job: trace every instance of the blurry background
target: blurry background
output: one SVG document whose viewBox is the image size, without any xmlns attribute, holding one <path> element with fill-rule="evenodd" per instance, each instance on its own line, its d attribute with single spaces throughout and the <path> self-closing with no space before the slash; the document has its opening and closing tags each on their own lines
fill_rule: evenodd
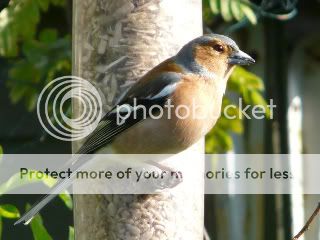
<svg viewBox="0 0 320 240">
<path fill-rule="evenodd" d="M 319 153 L 320 132 L 317 125 L 320 115 L 318 111 L 320 86 L 320 32 L 320 2 L 316 0 L 301 1 L 293 0 L 257 0 L 253 1 L 231 0 L 203 0 L 203 10 L 204 32 L 214 32 L 232 36 L 244 50 L 256 59 L 257 64 L 247 69 L 238 68 L 231 77 L 225 99 L 225 104 L 230 103 L 237 105 L 237 100 L 241 95 L 247 104 L 266 104 L 265 99 L 272 98 L 277 106 L 274 120 L 229 120 L 221 118 L 213 131 L 206 138 L 206 149 L 207 153 L 227 153 L 231 156 L 235 153 Z M 56 77 L 71 74 L 71 50 L 72 2 L 67 0 L 13 0 L 0 2 L 0 108 L 1 112 L 0 125 L 0 143 L 4 153 L 71 153 L 71 147 L 69 143 L 56 140 L 43 131 L 36 117 L 35 106 L 38 94 L 47 83 Z M 289 239 L 300 229 L 319 202 L 319 196 L 259 195 L 214 196 L 206 195 L 205 220 L 206 227 L 212 239 Z M 24 196 L 2 195 L 0 199 L 0 239 L 65 239 L 72 238 L 72 211 L 59 198 L 41 213 L 43 222 L 39 219 L 30 228 L 21 226 L 16 227 L 12 225 L 19 213 L 25 211 L 26 202 L 33 203 L 38 196 Z M 305 239 L 320 239 L 319 218 L 305 236 Z M 299 174 L 303 174 L 303 170 L 309 167 L 302 162 L 300 166 L 289 166 Z"/>
</svg>

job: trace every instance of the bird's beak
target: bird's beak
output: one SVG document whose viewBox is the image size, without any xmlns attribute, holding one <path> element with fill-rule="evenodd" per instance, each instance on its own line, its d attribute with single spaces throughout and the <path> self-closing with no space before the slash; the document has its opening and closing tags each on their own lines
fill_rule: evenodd
<svg viewBox="0 0 320 240">
<path fill-rule="evenodd" d="M 234 65 L 249 65 L 255 63 L 255 60 L 247 54 L 244 52 L 240 50 L 238 50 L 236 51 L 230 55 L 228 59 L 228 63 Z"/>
</svg>

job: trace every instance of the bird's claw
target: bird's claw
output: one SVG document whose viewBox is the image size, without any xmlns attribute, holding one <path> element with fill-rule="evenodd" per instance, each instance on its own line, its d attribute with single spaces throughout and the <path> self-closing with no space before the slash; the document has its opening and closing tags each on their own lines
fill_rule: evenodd
<svg viewBox="0 0 320 240">
<path fill-rule="evenodd" d="M 183 177 L 181 172 L 170 168 L 166 167 L 166 170 L 161 169 L 162 171 L 162 177 L 154 180 L 154 184 L 157 188 L 158 189 L 171 189 L 183 182 Z"/>
</svg>

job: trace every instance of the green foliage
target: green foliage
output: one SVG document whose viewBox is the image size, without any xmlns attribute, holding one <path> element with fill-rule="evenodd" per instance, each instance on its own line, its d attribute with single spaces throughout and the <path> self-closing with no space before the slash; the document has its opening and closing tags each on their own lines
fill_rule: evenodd
<svg viewBox="0 0 320 240">
<path fill-rule="evenodd" d="M 20 173 L 16 173 L 7 180 L 7 181 L 0 185 L 0 196 L 9 192 L 17 188 L 22 187 L 28 184 L 39 182 L 39 180 L 33 179 L 35 178 L 31 179 L 26 177 L 21 178 L 20 175 Z"/>
<path fill-rule="evenodd" d="M 263 91 L 264 89 L 264 85 L 261 79 L 261 78 L 241 67 L 236 67 L 233 72 L 228 82 L 228 89 L 237 92 L 241 94 L 247 89 L 248 90 L 256 90 Z"/>
<path fill-rule="evenodd" d="M 14 205 L 10 204 L 4 204 L 0 205 L 0 240 L 2 239 L 3 219 L 2 221 L 3 218 L 8 218 L 12 219 L 15 218 L 19 218 L 20 216 L 20 214 L 18 210 Z M 3 152 L 2 146 L 0 144 L 0 166 L 1 164 L 1 163 Z M 1 197 L 1 193 L 0 195 Z"/>
<path fill-rule="evenodd" d="M 241 112 L 236 104 L 231 101 L 228 97 L 224 97 L 222 105 L 222 114 L 226 110 L 227 116 L 223 114 L 221 116 L 217 122 L 214 128 L 207 134 L 206 139 L 206 153 L 223 153 L 233 149 L 232 133 L 239 134 L 243 133 L 243 120 Z M 229 91 L 237 93 L 239 96 L 243 98 L 245 104 L 249 104 L 253 106 L 258 105 L 262 105 L 266 110 L 266 117 L 269 117 L 270 114 L 267 107 L 267 104 L 263 97 L 261 93 L 264 89 L 264 85 L 262 79 L 250 72 L 241 67 L 236 67 L 229 79 L 227 89 Z M 227 108 L 225 107 L 230 106 Z"/>
<path fill-rule="evenodd" d="M 237 67 L 234 71 L 230 78 L 228 82 L 228 88 L 229 90 L 234 91 L 240 94 L 243 98 L 245 102 L 245 103 L 253 105 L 259 105 L 263 106 L 266 111 L 266 115 L 269 119 L 270 113 L 269 109 L 265 100 L 261 94 L 265 89 L 264 90 L 264 85 L 262 80 L 254 74 L 240 67 Z"/>
<path fill-rule="evenodd" d="M 41 11 L 47 11 L 50 3 L 60 6 L 64 4 L 65 0 L 11 0 L 8 7 L 3 9 L 0 13 L 0 56 L 11 57 L 17 56 L 19 52 L 18 49 L 19 43 L 23 41 L 24 42 L 33 39 L 36 33 L 37 27 L 38 22 L 39 24 Z"/>
<path fill-rule="evenodd" d="M 74 240 L 75 239 L 74 232 L 74 228 L 71 226 L 69 226 L 69 233 L 68 240 Z"/>
<path fill-rule="evenodd" d="M 43 13 L 49 9 L 50 5 L 61 6 L 65 6 L 66 0 L 11 0 L 8 7 L 4 8 L 0 13 L 0 56 L 7 58 L 10 64 L 9 77 L 6 83 L 9 90 L 9 95 L 12 103 L 23 102 L 28 110 L 31 111 L 35 108 L 38 95 L 45 85 L 57 76 L 66 75 L 70 75 L 71 69 L 71 38 L 68 36 L 60 37 L 56 29 L 45 29 L 39 30 L 38 25 Z M 21 179 L 18 172 L 0 186 L 0 196 L 10 191 L 32 183 L 41 182 L 47 186 L 51 187 L 56 183 L 56 179 L 48 178 L 37 180 L 26 177 Z M 43 225 L 41 217 L 37 215 L 30 225 L 33 233 L 34 239 L 39 240 L 52 239 Z M 19 211 L 12 205 L 8 204 L 6 205 L 0 205 L 0 238 L 1 240 L 2 220 L 4 217 L 9 218 L 16 218 L 20 216 Z M 72 209 L 72 199 L 69 193 L 66 191 L 58 195 L 69 209 Z M 2 154 L 2 149 L 0 145 L 0 159 Z"/>
<path fill-rule="evenodd" d="M 65 206 L 71 210 L 73 209 L 73 202 L 70 194 L 66 191 L 62 192 L 64 193 L 59 194 L 59 198 L 64 202 Z"/>
<path fill-rule="evenodd" d="M 19 218 L 20 216 L 19 210 L 13 205 L 11 204 L 2 204 L 4 205 L 0 205 L 0 240 L 2 239 L 3 219 L 2 221 L 3 218 L 14 219 Z"/>
<path fill-rule="evenodd" d="M 70 38 L 67 36 L 63 38 L 58 38 L 57 30 L 51 29 L 45 29 L 39 33 L 39 39 L 34 39 L 23 43 L 22 48 L 23 58 L 19 60 L 14 61 L 12 66 L 9 71 L 9 81 L 7 81 L 7 85 L 10 91 L 10 98 L 13 103 L 23 101 L 27 109 L 30 111 L 34 110 L 37 100 L 38 94 L 45 85 L 61 73 L 61 75 L 68 74 L 71 70 L 71 53 Z"/>
<path fill-rule="evenodd" d="M 23 186 L 34 183 L 41 182 L 50 188 L 54 186 L 57 180 L 47 176 L 42 179 L 30 178 L 31 177 L 24 175 L 21 179 L 20 173 L 17 173 L 12 176 L 4 183 L 0 186 L 0 196 L 13 190 L 17 188 L 23 187 Z M 72 199 L 70 194 L 66 190 L 59 194 L 59 197 L 69 209 L 72 209 L 73 205 L 72 204 Z M 37 174 L 32 174 L 35 175 Z"/>
<path fill-rule="evenodd" d="M 0 205 L 0 216 L 4 218 L 8 218 L 12 219 L 19 218 L 20 216 L 19 210 L 13 205 L 9 204 L 3 204 L 5 205 Z"/>
<path fill-rule="evenodd" d="M 38 179 L 27 177 L 20 178 L 20 173 L 17 173 L 11 177 L 4 183 L 0 187 L 0 196 L 4 194 L 17 188 L 20 188 L 26 185 L 39 182 L 43 182 L 46 186 L 51 187 L 56 183 L 56 179 L 54 179 L 48 176 L 42 179 Z M 40 240 L 52 239 L 50 235 L 47 232 L 44 226 L 43 226 L 41 217 L 38 215 L 31 221 L 31 227 L 33 234 L 35 240 L 39 239 Z M 10 204 L 0 205 L 0 240 L 1 236 L 2 221 L 1 217 L 6 218 L 19 218 L 20 214 L 17 208 Z M 73 209 L 73 204 L 72 199 L 70 194 L 65 190 L 59 196 L 59 197 L 69 209 Z M 28 210 L 30 207 L 28 204 Z M 69 233 L 70 236 L 73 233 Z"/>
<path fill-rule="evenodd" d="M 221 15 L 224 20 L 228 22 L 233 20 L 240 21 L 246 18 L 248 19 L 250 23 L 255 24 L 257 23 L 257 17 L 255 13 L 250 6 L 250 2 L 247 0 L 204 0 L 205 11 L 208 11 L 207 5 L 210 9 L 214 16 L 215 15 Z M 209 16 L 208 13 L 204 16 L 207 20 Z M 209 4 L 206 3 L 208 2 Z"/>
<path fill-rule="evenodd" d="M 3 225 L 2 218 L 0 215 L 0 240 L 2 239 L 2 233 Z"/>
<path fill-rule="evenodd" d="M 53 79 L 59 74 L 64 75 L 69 75 L 71 68 L 71 62 L 70 37 L 59 38 L 56 29 L 44 29 L 37 35 L 37 26 L 40 20 L 41 12 L 47 11 L 50 4 L 61 6 L 65 6 L 65 0 L 11 0 L 8 6 L 0 12 L 0 55 L 7 57 L 15 57 L 22 54 L 22 58 L 12 60 L 9 72 L 9 79 L 7 82 L 10 94 L 10 98 L 13 103 L 23 101 L 27 109 L 31 111 L 35 108 L 38 95 L 44 85 Z"/>
<path fill-rule="evenodd" d="M 35 240 L 52 240 L 52 237 L 51 237 L 43 224 L 43 222 L 41 217 L 38 213 L 38 215 L 34 217 L 30 224 L 34 239 Z M 29 204 L 26 207 L 26 211 L 30 209 L 31 208 Z"/>
</svg>

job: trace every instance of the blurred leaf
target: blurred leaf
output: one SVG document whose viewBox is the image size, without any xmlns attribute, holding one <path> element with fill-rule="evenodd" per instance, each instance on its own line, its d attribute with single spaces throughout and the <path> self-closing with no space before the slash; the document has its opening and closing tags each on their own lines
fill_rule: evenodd
<svg viewBox="0 0 320 240">
<path fill-rule="evenodd" d="M 222 117 L 228 117 L 233 118 L 238 116 L 239 110 L 237 106 L 231 102 L 231 100 L 226 97 L 223 97 L 222 102 Z"/>
<path fill-rule="evenodd" d="M 56 30 L 50 29 L 45 29 L 39 33 L 39 40 L 34 40 L 25 42 L 22 47 L 24 56 L 24 58 L 13 62 L 12 66 L 9 70 L 9 80 L 6 82 L 10 92 L 10 98 L 13 103 L 23 101 L 28 111 L 34 110 L 37 102 L 38 95 L 45 85 L 59 75 L 69 75 L 71 71 L 71 41 L 69 36 L 62 38 L 57 38 L 57 34 Z"/>
<path fill-rule="evenodd" d="M 31 229 L 33 234 L 34 240 L 52 240 L 52 238 L 47 231 L 43 224 L 42 218 L 41 217 L 38 213 L 33 219 L 30 224 Z M 28 211 L 31 207 L 28 203 L 25 210 Z"/>
<path fill-rule="evenodd" d="M 37 97 L 38 97 L 37 93 L 33 90 L 33 91 L 28 93 L 29 97 L 27 101 L 26 99 L 25 105 L 26 104 L 27 111 L 31 112 L 34 108 L 35 109 L 37 102 Z"/>
<path fill-rule="evenodd" d="M 270 118 L 270 110 L 267 105 L 268 105 L 266 101 L 260 93 L 256 91 L 251 91 L 250 94 L 250 99 L 252 104 L 256 106 L 258 105 L 262 106 L 262 108 L 266 110 L 265 113 L 266 117 L 269 118 Z"/>
<path fill-rule="evenodd" d="M 14 205 L 8 204 L 3 204 L 5 205 L 0 205 L 0 216 L 5 217 L 3 218 L 8 218 L 12 219 L 15 218 L 19 218 L 20 216 L 20 214 L 18 210 Z"/>
<path fill-rule="evenodd" d="M 218 14 L 220 12 L 219 8 L 220 10 L 220 1 L 218 0 L 209 0 L 210 7 L 212 11 L 214 14 Z"/>
<path fill-rule="evenodd" d="M 33 64 L 25 60 L 21 60 L 16 62 L 14 68 L 11 68 L 9 71 L 9 77 L 18 81 L 18 83 L 22 83 L 23 85 L 27 85 L 27 83 L 30 83 L 26 80 L 30 79 L 32 80 L 31 83 L 33 82 L 34 83 L 38 82 L 40 78 L 40 74 L 39 72 Z"/>
<path fill-rule="evenodd" d="M 22 52 L 25 60 L 28 64 L 33 65 L 33 68 L 38 70 L 39 71 L 48 61 L 48 49 L 47 51 L 48 46 L 37 40 L 33 40 L 31 41 L 25 42 L 22 46 Z"/>
<path fill-rule="evenodd" d="M 19 188 L 29 184 L 43 182 L 46 186 L 50 187 L 50 188 L 54 186 L 57 181 L 57 180 L 51 177 L 47 176 L 46 176 L 42 179 L 30 178 L 29 176 L 25 176 L 25 174 L 21 179 L 20 174 L 21 173 L 17 173 L 12 176 L 4 183 L 0 186 L 0 196 L 17 188 Z M 72 209 L 73 205 L 72 204 L 72 200 L 71 196 L 67 190 L 65 190 L 59 194 L 59 197 L 69 209 Z M 32 170 L 28 170 L 31 171 L 37 172 L 38 171 Z"/>
<path fill-rule="evenodd" d="M 250 94 L 250 90 L 246 88 L 244 88 L 242 92 L 242 96 L 244 100 L 245 103 L 250 104 L 251 102 Z"/>
<path fill-rule="evenodd" d="M 253 89 L 261 91 L 265 90 L 264 89 L 264 85 L 262 79 L 256 75 L 248 71 L 242 67 L 237 66 L 234 70 L 230 77 L 228 81 L 228 89 L 231 90 L 238 92 L 238 93 L 242 94 L 244 89 Z"/>
<path fill-rule="evenodd" d="M 235 119 L 231 121 L 230 124 L 230 130 L 234 132 L 235 133 L 239 134 L 243 133 L 243 122 L 239 119 Z"/>
<path fill-rule="evenodd" d="M 26 100 L 26 104 L 30 101 L 32 96 L 35 92 L 36 84 L 40 79 L 40 72 L 31 64 L 23 60 L 17 62 L 17 63 L 14 67 L 9 70 L 9 77 L 13 80 L 6 83 L 10 90 L 10 98 L 13 103 L 16 103 L 21 100 L 24 99 Z"/>
<path fill-rule="evenodd" d="M 221 7 L 220 11 L 222 16 L 225 21 L 231 21 L 233 18 L 232 13 L 230 7 L 230 1 L 233 1 L 231 0 L 221 0 L 220 3 Z"/>
<path fill-rule="evenodd" d="M 11 0 L 8 7 L 3 9 L 0 13 L 0 55 L 5 56 L 16 56 L 18 53 L 18 43 L 19 39 L 31 39 L 34 35 L 36 30 L 36 26 L 40 19 L 39 7 L 37 1 L 31 0 Z"/>
<path fill-rule="evenodd" d="M 74 240 L 75 239 L 74 232 L 74 228 L 71 226 L 69 226 L 69 233 L 68 240 Z"/>
<path fill-rule="evenodd" d="M 28 41 L 34 38 L 37 28 L 37 26 L 40 20 L 41 11 L 47 11 L 50 3 L 59 6 L 63 6 L 66 2 L 63 0 L 10 0 L 8 7 L 4 8 L 0 13 L 0 55 L 8 57 L 13 57 L 18 55 L 18 47 L 20 42 L 24 41 Z"/>
<path fill-rule="evenodd" d="M 65 6 L 66 0 L 11 0 L 8 6 L 0 12 L 0 55 L 7 57 L 12 57 L 19 56 L 19 59 L 13 59 L 9 73 L 9 78 L 6 83 L 9 90 L 10 99 L 14 104 L 22 101 L 28 111 L 34 110 L 37 102 L 38 95 L 45 85 L 59 75 L 70 75 L 71 71 L 71 38 L 68 36 L 58 38 L 58 30 L 49 28 L 41 30 L 36 39 L 37 27 L 40 20 L 41 12 L 48 10 L 50 4 L 57 6 Z"/>
<path fill-rule="evenodd" d="M 47 0 L 36 0 L 39 6 L 43 11 L 47 11 L 49 6 L 49 1 Z"/>
<path fill-rule="evenodd" d="M 28 177 L 20 178 L 20 173 L 16 173 L 7 180 L 7 181 L 0 185 L 0 195 L 2 195 L 15 189 L 19 187 L 25 186 L 25 185 L 37 182 L 41 181 L 40 180 L 32 179 L 26 178 Z"/>
<path fill-rule="evenodd" d="M 219 123 L 218 123 L 221 127 L 223 129 L 226 131 L 231 131 L 237 134 L 241 134 L 243 131 L 243 124 L 241 119 L 237 118 L 233 119 L 229 119 L 222 117 L 219 119 Z"/>
<path fill-rule="evenodd" d="M 252 25 L 257 23 L 257 17 L 254 10 L 250 7 L 250 2 L 247 0 L 206 0 L 209 1 L 210 8 L 213 14 L 216 15 L 220 14 L 224 20 L 228 22 L 232 20 L 235 20 L 240 21 L 244 19 L 246 17 Z M 208 21 L 210 19 L 204 18 Z"/>
<path fill-rule="evenodd" d="M 246 84 L 249 89 L 252 89 L 260 91 L 264 91 L 264 85 L 262 79 L 256 76 L 255 74 L 248 72 L 249 74 L 246 75 Z"/>
<path fill-rule="evenodd" d="M 71 211 L 73 207 L 73 202 L 70 194 L 68 193 L 63 193 L 59 195 L 60 198 Z"/>
<path fill-rule="evenodd" d="M 2 218 L 0 215 L 0 240 L 2 239 L 2 233 L 3 225 Z"/>
<path fill-rule="evenodd" d="M 230 2 L 230 6 L 233 17 L 238 21 L 242 20 L 242 19 L 244 16 L 243 12 L 241 11 L 241 7 L 240 0 L 234 0 Z"/>
<path fill-rule="evenodd" d="M 56 29 L 44 29 L 41 33 L 40 32 L 39 39 L 41 42 L 49 44 L 54 42 L 56 41 L 58 37 L 58 33 Z"/>
<path fill-rule="evenodd" d="M 66 2 L 66 0 L 51 0 L 52 4 L 56 6 L 65 6 Z"/>
<path fill-rule="evenodd" d="M 241 7 L 242 12 L 243 12 L 250 22 L 255 25 L 256 23 L 257 25 L 257 17 L 254 11 L 248 6 L 244 4 L 242 4 Z"/>
<path fill-rule="evenodd" d="M 206 147 L 206 153 L 219 153 L 226 152 L 232 149 L 233 148 L 233 144 L 232 137 L 225 131 L 221 129 L 216 125 L 212 131 L 206 136 L 206 144 L 205 149 Z"/>
<path fill-rule="evenodd" d="M 210 22 L 212 22 L 214 18 L 215 14 L 213 12 L 211 8 L 210 2 L 211 0 L 206 0 L 202 0 L 202 15 L 204 22 L 205 22 L 210 25 Z M 212 0 L 213 1 L 214 1 L 216 0 Z"/>
</svg>

